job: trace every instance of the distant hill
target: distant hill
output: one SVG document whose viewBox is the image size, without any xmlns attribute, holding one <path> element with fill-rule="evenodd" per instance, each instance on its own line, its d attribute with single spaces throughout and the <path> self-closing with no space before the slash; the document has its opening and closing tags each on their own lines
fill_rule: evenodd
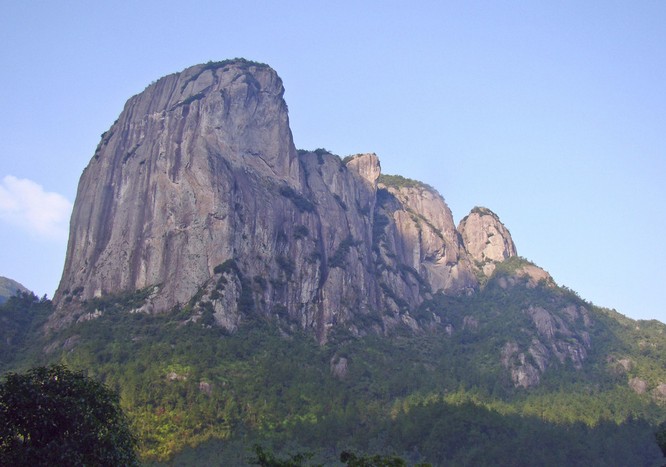
<svg viewBox="0 0 666 467">
<path fill-rule="evenodd" d="M 26 292 L 31 292 L 26 287 L 19 283 L 9 278 L 4 277 L 0 276 L 0 304 L 6 302 L 11 296 L 16 295 L 17 291 Z"/>
</svg>

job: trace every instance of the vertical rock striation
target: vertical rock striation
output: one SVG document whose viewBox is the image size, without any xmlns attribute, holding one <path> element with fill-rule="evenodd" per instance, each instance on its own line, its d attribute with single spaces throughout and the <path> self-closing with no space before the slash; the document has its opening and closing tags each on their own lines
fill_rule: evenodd
<svg viewBox="0 0 666 467">
<path fill-rule="evenodd" d="M 481 261 L 486 275 L 491 271 L 485 266 L 516 254 L 509 234 L 494 214 L 472 213 L 457 231 L 445 200 L 431 187 L 399 177 L 382 176 L 379 161 L 375 154 L 362 154 L 343 159 L 324 151 L 295 151 L 281 80 L 269 66 L 239 59 L 195 66 L 159 80 L 129 100 L 119 118 L 104 135 L 93 157 L 82 174 L 71 221 L 70 236 L 62 279 L 54 300 L 57 308 L 50 325 L 59 327 L 82 317 L 81 304 L 96 297 L 153 288 L 142 311 L 160 312 L 189 303 L 194 319 L 210 319 L 231 331 L 253 314 L 271 316 L 287 326 L 311 330 L 322 343 L 333 326 L 343 325 L 354 332 L 383 332 L 401 323 L 419 329 L 410 312 L 434 293 L 467 293 L 479 285 L 475 263 Z"/>
<path fill-rule="evenodd" d="M 238 237 L 260 219 L 244 219 L 244 213 L 268 201 L 266 190 L 257 190 L 257 180 L 270 178 L 273 184 L 299 185 L 300 171 L 288 124 L 287 109 L 282 97 L 284 91 L 280 79 L 269 67 L 240 61 L 196 66 L 161 79 L 128 101 L 119 118 L 103 136 L 94 156 L 82 175 L 72 216 L 66 262 L 56 301 L 76 289 L 78 297 L 85 299 L 116 291 L 138 289 L 153 285 L 162 286 L 155 304 L 159 310 L 186 302 L 210 275 L 215 265 L 235 255 Z M 261 236 L 252 240 L 259 247 L 266 239 Z M 261 225 L 254 228 L 261 234 Z"/>
</svg>

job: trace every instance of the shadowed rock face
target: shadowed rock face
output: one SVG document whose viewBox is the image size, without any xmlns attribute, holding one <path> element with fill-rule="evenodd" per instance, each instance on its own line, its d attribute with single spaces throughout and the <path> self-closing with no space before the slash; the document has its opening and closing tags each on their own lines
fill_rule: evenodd
<svg viewBox="0 0 666 467">
<path fill-rule="evenodd" d="M 532 336 L 531 342 L 526 350 L 514 342 L 507 342 L 501 352 L 501 363 L 510 373 L 516 387 L 531 387 L 539 384 L 541 375 L 545 372 L 547 368 L 557 362 L 563 365 L 568 363 L 578 370 L 583 369 L 583 362 L 587 357 L 591 344 L 589 332 L 585 330 L 591 326 L 591 321 L 588 310 L 582 306 L 570 305 L 558 310 L 547 310 L 538 306 L 532 306 L 523 311 L 531 320 L 536 332 Z"/>
<path fill-rule="evenodd" d="M 400 323 L 419 329 L 409 313 L 433 292 L 466 293 L 479 286 L 473 260 L 489 264 L 516 254 L 510 235 L 494 214 L 469 215 L 459 235 L 445 201 L 434 189 L 418 183 L 407 186 L 378 182 L 381 170 L 377 155 L 364 153 L 344 160 L 323 151 L 297 152 L 292 139 L 281 79 L 270 67 L 243 59 L 195 66 L 157 81 L 129 100 L 119 118 L 104 135 L 80 181 L 72 218 L 64 272 L 55 300 L 58 309 L 50 324 L 60 327 L 81 317 L 76 304 L 98 296 L 155 287 L 142 311 L 161 312 L 191 301 L 211 311 L 217 324 L 232 330 L 253 313 L 274 316 L 286 325 L 311 330 L 322 343 L 333 325 L 344 324 L 355 333 L 367 332 L 355 324 L 357 316 L 372 316 L 362 321 L 380 333 Z"/>
</svg>

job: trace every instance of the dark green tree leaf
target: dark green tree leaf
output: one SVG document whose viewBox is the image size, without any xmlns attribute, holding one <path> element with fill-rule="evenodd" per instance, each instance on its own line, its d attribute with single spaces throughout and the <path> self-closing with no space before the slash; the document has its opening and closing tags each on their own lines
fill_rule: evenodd
<svg viewBox="0 0 666 467">
<path fill-rule="evenodd" d="M 72 372 L 60 364 L 47 367 L 36 367 L 24 374 L 8 373 L 0 387 L 0 465 L 74 465 L 93 465 L 104 466 L 137 465 L 135 450 L 136 441 L 130 430 L 126 419 L 119 405 L 118 396 L 103 385 L 78 372 Z"/>
</svg>

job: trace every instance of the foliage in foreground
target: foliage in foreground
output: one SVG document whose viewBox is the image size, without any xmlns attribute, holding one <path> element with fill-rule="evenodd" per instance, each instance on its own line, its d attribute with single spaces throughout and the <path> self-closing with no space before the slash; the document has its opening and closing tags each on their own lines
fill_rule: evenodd
<svg viewBox="0 0 666 467">
<path fill-rule="evenodd" d="M 666 455 L 666 420 L 665 422 L 660 423 L 655 433 L 655 437 L 658 445 L 665 457 Z"/>
<path fill-rule="evenodd" d="M 298 453 L 290 456 L 284 459 L 278 457 L 270 451 L 265 449 L 258 445 L 254 445 L 255 457 L 250 459 L 250 464 L 265 467 L 323 467 L 323 464 L 313 464 L 309 462 L 313 455 L 312 453 Z M 358 455 L 352 452 L 344 451 L 340 455 L 340 462 L 347 467 L 407 467 L 406 461 L 398 456 L 386 456 L 378 455 L 368 456 Z M 431 467 L 431 464 L 418 464 L 414 467 Z"/>
<path fill-rule="evenodd" d="M 88 378 L 81 373 L 73 372 L 60 365 L 34 368 L 23 374 L 8 373 L 0 387 L 0 465 L 70 465 L 74 466 L 95 465 L 104 466 L 137 465 L 135 450 L 136 442 L 120 407 L 117 395 L 98 382 Z"/>
</svg>

